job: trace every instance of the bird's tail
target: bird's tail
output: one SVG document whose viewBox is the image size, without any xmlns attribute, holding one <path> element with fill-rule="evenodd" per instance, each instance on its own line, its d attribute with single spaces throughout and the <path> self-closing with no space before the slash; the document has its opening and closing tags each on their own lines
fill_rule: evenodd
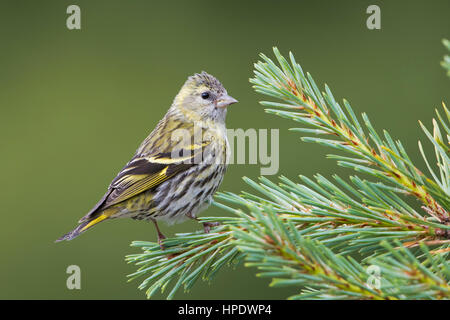
<svg viewBox="0 0 450 320">
<path fill-rule="evenodd" d="M 77 237 L 82 233 L 93 226 L 102 221 L 110 217 L 112 213 L 107 210 L 104 212 L 96 217 L 94 217 L 85 221 L 84 221 L 80 224 L 73 230 L 64 235 L 54 242 L 58 242 L 66 240 L 68 241 L 73 239 Z"/>
</svg>

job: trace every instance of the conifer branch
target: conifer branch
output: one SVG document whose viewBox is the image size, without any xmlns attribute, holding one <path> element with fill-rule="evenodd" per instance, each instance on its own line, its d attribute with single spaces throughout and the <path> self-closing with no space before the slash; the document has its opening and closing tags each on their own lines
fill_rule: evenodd
<svg viewBox="0 0 450 320">
<path fill-rule="evenodd" d="M 344 110 L 335 100 L 328 86 L 325 84 L 325 92 L 320 92 L 310 74 L 305 74 L 290 52 L 291 66 L 280 53 L 277 48 L 273 48 L 275 55 L 281 67 L 277 66 L 270 58 L 261 54 L 263 60 L 255 64 L 255 77 L 250 80 L 257 92 L 283 100 L 283 103 L 262 101 L 262 105 L 270 107 L 276 107 L 280 109 L 266 109 L 266 112 L 278 115 L 301 123 L 303 127 L 291 129 L 303 133 L 314 133 L 318 135 L 333 135 L 336 139 L 329 139 L 307 136 L 301 139 L 307 142 L 315 142 L 349 154 L 353 157 L 342 158 L 338 155 L 329 156 L 338 159 L 338 164 L 373 176 L 389 186 L 398 188 L 419 199 L 425 206 L 425 213 L 444 223 L 450 219 L 450 215 L 446 209 L 450 206 L 450 197 L 439 186 L 437 182 L 427 177 L 418 169 L 414 166 L 400 141 L 394 141 L 386 130 L 383 138 L 377 133 L 366 114 L 361 115 L 365 126 L 361 125 L 348 102 L 344 100 Z"/>
<path fill-rule="evenodd" d="M 301 133 L 304 141 L 315 142 L 347 154 L 329 155 L 341 165 L 362 173 L 371 180 L 354 176 L 344 179 L 336 175 L 330 180 L 319 174 L 312 179 L 302 176 L 298 182 L 281 176 L 279 185 L 262 176 L 258 182 L 243 178 L 256 193 L 244 192 L 239 195 L 229 192 L 217 194 L 215 205 L 231 213 L 231 217 L 209 217 L 200 220 L 223 223 L 208 234 L 200 232 L 185 233 L 164 241 L 165 250 L 161 250 L 158 244 L 149 242 L 133 242 L 132 246 L 141 248 L 143 252 L 127 256 L 127 261 L 140 267 L 130 278 L 146 277 L 139 287 L 150 297 L 160 288 L 163 292 L 173 283 L 167 297 L 171 299 L 180 287 L 189 290 L 198 278 L 209 280 L 222 266 L 245 260 L 248 267 L 257 267 L 261 272 L 257 275 L 272 278 L 272 286 L 296 286 L 300 292 L 291 299 L 449 299 L 450 269 L 447 260 L 450 250 L 450 184 L 449 143 L 450 113 L 443 103 L 443 115 L 436 110 L 437 120 L 433 119 L 431 132 L 420 122 L 425 135 L 434 147 L 434 156 L 427 155 L 419 141 L 419 148 L 430 176 L 426 175 L 413 164 L 400 141 L 394 141 L 386 130 L 381 137 L 364 113 L 360 122 L 348 102 L 344 100 L 342 108 L 335 100 L 328 86 L 321 93 L 310 74 L 304 74 L 291 53 L 289 63 L 275 47 L 274 52 L 280 67 L 264 55 L 255 66 L 255 77 L 250 80 L 256 91 L 281 101 L 262 102 L 269 112 L 300 123 L 302 127 L 291 129 Z M 375 277 L 367 271 L 373 266 L 379 271 L 379 278 Z M 408 203 L 408 197 L 419 200 L 419 207 Z M 352 256 L 359 252 L 359 262 Z M 326 137 L 310 137 L 307 133 Z"/>
<path fill-rule="evenodd" d="M 409 247 L 415 247 L 421 242 L 434 246 L 450 244 L 450 240 L 441 235 L 450 231 L 450 226 L 435 221 L 431 218 L 426 218 L 422 216 L 395 194 L 396 189 L 386 189 L 384 185 L 363 180 L 357 177 L 351 177 L 351 183 L 348 183 L 335 174 L 334 178 L 335 183 L 320 175 L 315 175 L 315 181 L 301 175 L 302 183 L 295 183 L 284 176 L 280 178 L 282 182 L 278 185 L 263 177 L 257 183 L 247 178 L 243 179 L 255 190 L 266 197 L 262 198 L 248 192 L 238 195 L 231 193 L 219 193 L 216 198 L 230 204 L 233 207 L 251 207 L 255 210 L 263 210 L 269 204 L 277 215 L 293 224 L 302 234 L 315 239 L 343 254 L 359 251 L 363 255 L 375 253 L 380 249 L 380 242 L 384 240 L 397 240 Z"/>
<path fill-rule="evenodd" d="M 126 256 L 126 261 L 139 267 L 137 271 L 132 274 L 128 275 L 130 281 L 143 276 L 147 276 L 139 286 L 140 290 L 147 288 L 146 293 L 147 298 L 151 298 L 158 290 L 165 291 L 174 279 L 178 278 L 167 295 L 167 299 L 172 299 L 177 290 L 182 286 L 187 292 L 199 278 L 211 281 L 216 272 L 224 265 L 230 265 L 238 263 L 242 255 L 231 241 L 232 237 L 229 227 L 237 223 L 238 219 L 231 217 L 225 218 L 208 218 L 203 221 L 223 223 L 218 227 L 214 227 L 211 233 L 197 232 L 178 234 L 173 238 L 164 239 L 165 250 L 161 250 L 158 243 L 143 241 L 134 241 L 130 246 L 141 248 L 143 252 Z"/>
<path fill-rule="evenodd" d="M 290 299 L 383 299 L 391 300 L 400 299 L 445 299 L 450 297 L 449 275 L 450 268 L 442 255 L 431 255 L 425 245 L 421 243 L 421 251 L 424 257 L 421 262 L 410 251 L 396 242 L 397 249 L 385 241 L 381 242 L 387 253 L 361 264 L 352 258 L 341 255 L 337 255 L 321 241 L 313 240 L 308 237 L 303 237 L 294 224 L 272 211 L 270 207 L 266 207 L 264 212 L 252 208 L 251 215 L 241 214 L 247 226 L 245 232 L 240 229 L 235 229 L 236 243 L 240 249 L 246 253 L 246 266 L 255 267 L 261 271 L 257 276 L 272 278 L 271 286 L 295 286 L 299 287 L 300 294 L 290 297 Z M 369 271 L 371 266 L 378 270 L 378 274 L 373 275 Z"/>
</svg>

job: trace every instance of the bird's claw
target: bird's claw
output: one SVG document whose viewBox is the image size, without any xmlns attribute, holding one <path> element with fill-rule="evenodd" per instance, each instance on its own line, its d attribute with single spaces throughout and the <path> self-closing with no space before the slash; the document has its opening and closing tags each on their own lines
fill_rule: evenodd
<svg viewBox="0 0 450 320">
<path fill-rule="evenodd" d="M 211 229 L 211 227 L 219 226 L 221 224 L 218 222 L 205 222 L 203 223 L 204 231 L 205 233 L 209 233 Z"/>
</svg>

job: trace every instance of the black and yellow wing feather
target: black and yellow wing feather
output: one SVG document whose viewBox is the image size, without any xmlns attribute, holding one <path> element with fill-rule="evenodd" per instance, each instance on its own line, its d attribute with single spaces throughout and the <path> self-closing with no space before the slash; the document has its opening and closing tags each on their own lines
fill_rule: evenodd
<svg viewBox="0 0 450 320">
<path fill-rule="evenodd" d="M 82 232 L 96 224 L 110 217 L 115 211 L 113 206 L 123 202 L 148 190 L 156 188 L 163 182 L 188 169 L 196 164 L 194 160 L 197 152 L 191 152 L 191 155 L 187 156 L 182 159 L 178 158 L 174 159 L 167 154 L 158 154 L 154 156 L 146 157 L 135 157 L 123 168 L 109 186 L 108 190 L 99 202 L 93 207 L 91 211 L 87 214 L 79 221 L 80 225 L 70 232 L 61 237 L 56 241 L 70 240 L 76 237 Z"/>
<path fill-rule="evenodd" d="M 156 188 L 157 186 L 178 174 L 188 169 L 196 164 L 195 160 L 198 152 L 202 152 L 203 149 L 208 143 L 200 145 L 199 148 L 193 150 L 181 150 L 173 154 L 182 154 L 186 156 L 173 158 L 171 153 L 161 153 L 153 156 L 139 157 L 133 158 L 119 173 L 111 183 L 106 194 L 104 196 L 88 214 L 79 221 L 80 223 L 94 217 L 99 213 L 113 206 L 129 199 L 145 191 Z"/>
<path fill-rule="evenodd" d="M 71 240 L 90 227 L 106 219 L 115 212 L 112 207 L 134 197 L 148 190 L 157 188 L 160 184 L 198 164 L 199 153 L 204 154 L 206 148 L 210 145 L 209 141 L 204 141 L 199 144 L 187 144 L 180 147 L 173 152 L 174 144 L 168 139 L 156 142 L 152 137 L 156 136 L 163 131 L 170 129 L 171 123 L 161 121 L 149 137 L 143 143 L 136 154 L 118 174 L 109 185 L 108 190 L 98 203 L 79 221 L 80 225 L 76 228 L 56 241 L 67 240 Z"/>
</svg>

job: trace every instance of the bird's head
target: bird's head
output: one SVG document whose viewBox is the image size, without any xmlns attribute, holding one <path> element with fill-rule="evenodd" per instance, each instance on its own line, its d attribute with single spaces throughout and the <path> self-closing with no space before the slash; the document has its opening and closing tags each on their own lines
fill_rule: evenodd
<svg viewBox="0 0 450 320">
<path fill-rule="evenodd" d="M 177 108 L 185 114 L 189 118 L 193 120 L 210 120 L 224 122 L 228 105 L 239 102 L 229 95 L 221 83 L 214 77 L 203 71 L 200 73 L 189 77 L 174 100 L 173 107 Z"/>
</svg>

